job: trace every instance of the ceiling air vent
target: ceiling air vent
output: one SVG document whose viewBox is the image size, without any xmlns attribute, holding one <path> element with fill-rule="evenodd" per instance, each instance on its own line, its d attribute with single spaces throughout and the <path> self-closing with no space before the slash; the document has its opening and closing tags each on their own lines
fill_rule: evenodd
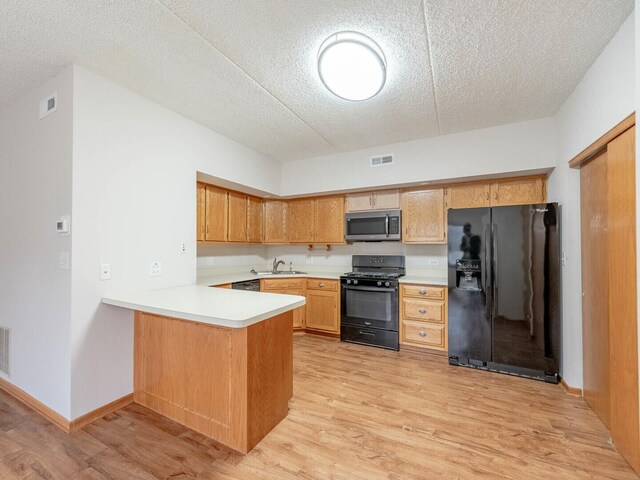
<svg viewBox="0 0 640 480">
<path fill-rule="evenodd" d="M 4 327 L 0 327 L 0 371 L 6 374 L 7 376 L 10 375 L 9 362 L 9 356 L 10 334 L 10 329 Z"/>
<path fill-rule="evenodd" d="M 393 155 L 385 155 L 383 156 L 371 157 L 371 167 L 376 166 L 389 165 L 394 163 Z"/>
</svg>

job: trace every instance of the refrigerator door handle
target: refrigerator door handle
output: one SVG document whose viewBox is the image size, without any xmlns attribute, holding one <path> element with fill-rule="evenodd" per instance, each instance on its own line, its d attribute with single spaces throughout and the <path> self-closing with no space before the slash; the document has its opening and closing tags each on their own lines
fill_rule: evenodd
<svg viewBox="0 0 640 480">
<path fill-rule="evenodd" d="M 487 307 L 487 318 L 490 318 L 491 314 L 490 307 L 491 300 L 490 283 L 490 273 L 489 271 L 490 265 L 489 261 L 490 257 L 490 249 L 488 241 L 489 236 L 488 233 L 488 225 L 485 224 L 484 227 L 483 232 L 484 258 L 482 259 L 483 263 L 482 276 L 482 289 L 484 296 L 484 302 Z"/>
<path fill-rule="evenodd" d="M 499 279 L 498 270 L 499 261 L 498 258 L 498 225 L 492 223 L 492 263 L 491 267 L 492 271 L 492 317 L 494 320 L 497 316 L 498 306 L 498 277 Z"/>
</svg>

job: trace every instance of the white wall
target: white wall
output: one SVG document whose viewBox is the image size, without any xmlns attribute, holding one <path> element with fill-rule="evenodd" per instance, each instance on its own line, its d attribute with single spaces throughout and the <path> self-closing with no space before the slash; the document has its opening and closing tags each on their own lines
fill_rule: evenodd
<svg viewBox="0 0 640 480">
<path fill-rule="evenodd" d="M 558 113 L 555 119 L 558 131 L 558 164 L 551 176 L 549 184 L 550 201 L 558 201 L 563 207 L 562 244 L 567 256 L 567 264 L 563 269 L 563 374 L 568 384 L 577 387 L 583 387 L 582 355 L 581 279 L 580 194 L 579 170 L 568 169 L 567 162 L 632 112 L 635 108 L 634 53 L 634 14 L 632 14 L 585 75 Z"/>
<path fill-rule="evenodd" d="M 286 196 L 409 183 L 460 178 L 473 176 L 554 168 L 557 159 L 555 123 L 551 117 L 537 120 L 517 123 L 378 147 L 285 163 L 282 168 L 281 195 Z M 370 157 L 381 154 L 394 154 L 394 165 L 370 167 Z"/>
<path fill-rule="evenodd" d="M 195 222 L 195 185 L 196 170 L 272 193 L 279 191 L 279 165 L 266 157 L 141 97 L 82 68 L 74 67 L 73 165 L 73 200 L 74 234 L 72 292 L 71 419 L 132 392 L 132 313 L 125 310 L 100 304 L 101 296 L 114 291 L 139 291 L 193 283 L 196 279 Z M 111 264 L 112 280 L 99 281 L 99 266 L 102 262 Z M 156 260 L 162 261 L 162 276 L 149 277 L 149 263 Z M 180 241 L 187 243 L 187 254 L 179 252 Z"/>
<path fill-rule="evenodd" d="M 71 271 L 59 269 L 59 252 L 71 252 L 71 237 L 57 235 L 55 225 L 58 217 L 71 213 L 73 69 L 68 68 L 0 113 L 0 225 L 0 325 L 11 328 L 10 363 L 11 375 L 8 380 L 67 418 L 70 412 L 70 373 L 69 364 L 71 292 Z M 39 100 L 55 92 L 58 96 L 58 110 L 39 121 Z"/>
</svg>

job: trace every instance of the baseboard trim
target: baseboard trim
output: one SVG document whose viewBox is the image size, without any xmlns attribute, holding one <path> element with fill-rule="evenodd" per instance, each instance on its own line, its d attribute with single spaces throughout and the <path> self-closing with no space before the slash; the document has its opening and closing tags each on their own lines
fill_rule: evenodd
<svg viewBox="0 0 640 480">
<path fill-rule="evenodd" d="M 0 378 L 0 388 L 8 394 L 30 408 L 61 429 L 68 434 L 70 430 L 70 421 L 41 402 L 23 390 L 4 379 Z"/>
<path fill-rule="evenodd" d="M 94 421 L 125 407 L 134 402 L 134 395 L 131 393 L 105 405 L 87 413 L 77 418 L 70 422 L 70 431 L 80 428 Z"/>
<path fill-rule="evenodd" d="M 326 337 L 331 338 L 339 339 L 340 338 L 340 334 L 339 333 L 327 332 L 317 330 L 309 329 L 308 328 L 303 331 L 307 334 Z"/>
<path fill-rule="evenodd" d="M 582 389 L 580 388 L 570 386 L 566 383 L 564 379 L 561 379 L 560 383 L 565 391 L 565 393 L 569 395 L 574 396 L 582 397 Z"/>
<path fill-rule="evenodd" d="M 104 416 L 114 412 L 134 402 L 133 393 L 127 395 L 83 415 L 74 420 L 70 421 L 18 387 L 0 377 L 0 389 L 36 412 L 66 433 L 82 427 Z"/>
</svg>

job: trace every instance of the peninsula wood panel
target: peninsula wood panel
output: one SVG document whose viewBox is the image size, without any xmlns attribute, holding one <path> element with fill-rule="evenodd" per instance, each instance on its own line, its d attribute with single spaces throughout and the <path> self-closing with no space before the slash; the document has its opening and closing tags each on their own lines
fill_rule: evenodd
<svg viewBox="0 0 640 480">
<path fill-rule="evenodd" d="M 339 334 L 340 330 L 339 313 L 339 292 L 330 290 L 314 289 L 307 289 L 306 296 L 307 300 L 306 311 L 306 328 L 312 330 L 316 330 L 329 333 Z M 326 281 L 330 283 L 336 281 Z"/>
<path fill-rule="evenodd" d="M 314 199 L 299 199 L 289 201 L 288 230 L 288 241 L 291 243 L 301 243 L 310 244 L 314 242 Z"/>
<path fill-rule="evenodd" d="M 584 398 L 606 426 L 610 428 L 610 390 L 609 373 L 610 369 L 609 334 L 609 286 L 607 221 L 608 217 L 608 178 L 607 155 L 606 150 L 580 169 L 581 196 L 581 227 L 582 273 L 583 361 L 583 384 Z"/>
<path fill-rule="evenodd" d="M 243 453 L 247 453 L 276 425 L 286 416 L 292 392 L 293 359 L 292 350 L 292 312 L 287 312 L 242 329 L 227 328 L 136 312 L 134 332 L 134 398 L 136 402 Z"/>
<path fill-rule="evenodd" d="M 545 182 L 543 178 L 539 177 L 533 178 L 524 178 L 498 182 L 491 184 L 491 194 L 490 196 L 491 206 L 501 206 L 540 203 L 546 202 L 545 189 Z"/>
<path fill-rule="evenodd" d="M 316 198 L 314 202 L 314 224 L 313 241 L 316 243 L 329 244 L 336 244 L 345 243 L 344 234 L 344 230 L 345 200 L 343 196 L 333 196 L 329 197 L 324 197 Z"/>
<path fill-rule="evenodd" d="M 205 241 L 206 223 L 206 185 L 201 183 L 196 184 L 197 199 L 197 203 L 196 207 L 197 213 L 197 241 Z"/>
<path fill-rule="evenodd" d="M 228 214 L 228 191 L 208 185 L 206 187 L 206 221 L 205 240 L 210 241 L 223 242 L 227 240 Z"/>
<path fill-rule="evenodd" d="M 269 244 L 282 244 L 287 243 L 288 205 L 286 201 L 272 200 L 266 200 L 264 203 L 264 243 Z"/>
<path fill-rule="evenodd" d="M 490 206 L 490 184 L 475 183 L 473 184 L 456 186 L 447 188 L 447 208 L 469 208 L 486 207 Z"/>
<path fill-rule="evenodd" d="M 444 189 L 435 189 L 403 192 L 403 215 L 404 233 L 402 241 L 406 243 L 445 243 L 446 221 L 444 198 Z"/>
<path fill-rule="evenodd" d="M 636 211 L 635 182 L 635 127 L 632 127 L 610 142 L 607 147 L 608 180 L 609 184 L 608 229 L 609 266 L 610 272 L 609 280 L 610 342 L 610 386 L 611 402 L 610 427 L 613 443 L 634 468 L 640 473 L 640 419 L 638 389 L 637 287 L 636 276 Z"/>
<path fill-rule="evenodd" d="M 250 243 L 261 243 L 263 240 L 263 208 L 262 201 L 260 198 L 249 196 L 247 202 L 247 227 L 246 240 Z"/>
<path fill-rule="evenodd" d="M 228 220 L 228 242 L 247 242 L 247 195 L 230 191 L 228 194 L 228 207 L 229 211 Z"/>
</svg>

